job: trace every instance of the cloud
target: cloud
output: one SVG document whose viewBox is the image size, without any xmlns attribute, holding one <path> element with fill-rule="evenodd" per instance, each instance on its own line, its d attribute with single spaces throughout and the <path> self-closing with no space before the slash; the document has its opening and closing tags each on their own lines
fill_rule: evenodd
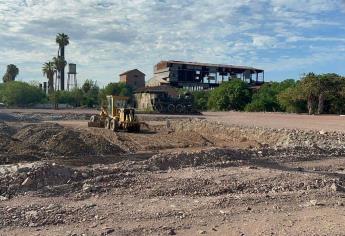
<svg viewBox="0 0 345 236">
<path fill-rule="evenodd" d="M 202 0 L 198 1 L 186 0 L 129 0 L 125 1 L 105 0 L 82 0 L 78 1 L 62 0 L 10 0 L 0 2 L 0 69 L 11 63 L 22 66 L 20 77 L 28 81 L 39 78 L 43 79 L 41 73 L 41 65 L 56 55 L 57 49 L 55 38 L 56 33 L 64 32 L 70 36 L 70 44 L 66 49 L 66 57 L 68 61 L 77 63 L 79 79 L 97 79 L 101 85 L 118 80 L 118 74 L 126 69 L 140 68 L 148 77 L 152 76 L 153 65 L 162 59 L 169 59 L 262 66 L 269 71 L 287 69 L 286 63 L 291 65 L 306 63 L 321 64 L 327 49 L 336 47 L 340 50 L 344 42 L 345 30 L 341 22 L 345 20 L 344 13 L 339 9 L 345 9 L 345 2 L 340 0 L 293 0 L 289 1 L 277 0 L 240 1 L 234 0 Z M 339 61 L 339 51 L 328 50 L 327 61 L 333 58 Z M 309 60 L 310 57 L 319 58 L 316 60 Z M 327 29 L 327 34 L 320 34 Z"/>
</svg>

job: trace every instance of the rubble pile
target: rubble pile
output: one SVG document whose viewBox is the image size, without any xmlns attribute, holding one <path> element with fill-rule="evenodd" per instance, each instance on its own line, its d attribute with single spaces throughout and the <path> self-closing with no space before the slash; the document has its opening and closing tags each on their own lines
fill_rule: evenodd
<svg viewBox="0 0 345 236">
<path fill-rule="evenodd" d="M 144 163 L 153 169 L 165 170 L 170 169 L 177 169 L 181 168 L 202 166 L 213 165 L 232 166 L 236 166 L 240 163 L 250 159 L 254 153 L 250 151 L 231 149 L 212 148 L 214 149 L 210 149 L 198 151 L 185 151 L 164 153 L 160 153 L 153 156 Z"/>
<path fill-rule="evenodd" d="M 23 144 L 36 146 L 40 150 L 44 151 L 47 156 L 60 155 L 69 156 L 92 155 L 102 155 L 122 153 L 125 152 L 120 147 L 110 142 L 101 136 L 97 136 L 83 132 L 83 133 L 77 131 L 77 130 L 65 128 L 57 124 L 51 124 L 48 123 L 44 124 L 31 124 L 24 127 L 14 135 L 14 138 L 20 140 Z"/>
<path fill-rule="evenodd" d="M 13 129 L 8 126 L 5 122 L 0 122 L 0 151 L 5 149 L 7 145 L 11 142 L 11 136 L 13 132 Z"/>
<path fill-rule="evenodd" d="M 61 114 L 47 113 L 28 113 L 14 112 L 10 114 L 4 112 L 0 112 L 0 121 L 13 122 L 33 122 L 48 121 L 69 120 L 87 120 L 89 119 L 91 115 L 90 114 L 80 113 L 65 113 Z"/>
<path fill-rule="evenodd" d="M 328 149 L 326 150 L 335 149 L 344 149 L 345 145 L 345 133 L 337 132 L 327 132 L 323 130 L 318 131 L 291 129 L 277 129 L 258 127 L 247 127 L 228 125 L 216 122 L 210 122 L 206 120 L 198 119 L 190 119 L 188 120 L 175 120 L 170 122 L 170 125 L 175 132 L 186 131 L 193 131 L 198 133 L 209 139 L 209 140 L 222 138 L 226 140 L 235 142 L 239 140 L 251 140 L 256 141 L 260 144 L 259 147 L 285 148 L 302 147 Z"/>
<path fill-rule="evenodd" d="M 0 171 L 1 175 L 0 180 L 0 196 L 6 197 L 10 197 L 19 193 L 29 191 L 37 190 L 47 188 L 48 189 L 53 186 L 61 185 L 75 181 L 81 178 L 81 174 L 67 167 L 58 165 L 51 163 L 36 162 L 32 163 L 13 165 L 4 165 L 0 167 Z"/>
</svg>

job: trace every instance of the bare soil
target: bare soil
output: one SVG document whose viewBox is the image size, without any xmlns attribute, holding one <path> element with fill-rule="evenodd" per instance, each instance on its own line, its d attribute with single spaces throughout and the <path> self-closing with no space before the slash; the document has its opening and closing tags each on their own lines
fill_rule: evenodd
<svg viewBox="0 0 345 236">
<path fill-rule="evenodd" d="M 177 116 L 145 115 L 140 118 L 149 125 L 139 133 L 114 133 L 109 130 L 87 127 L 83 117 L 87 117 L 95 111 L 47 111 L 27 110 L 23 112 L 16 110 L 1 110 L 2 116 L 7 119 L 0 120 L 0 235 L 223 235 L 344 235 L 345 205 L 345 134 L 343 128 L 342 117 L 328 116 L 307 117 L 295 115 L 275 114 L 217 113 L 208 113 L 204 116 L 181 117 Z M 304 120 L 305 125 L 297 122 Z"/>
</svg>

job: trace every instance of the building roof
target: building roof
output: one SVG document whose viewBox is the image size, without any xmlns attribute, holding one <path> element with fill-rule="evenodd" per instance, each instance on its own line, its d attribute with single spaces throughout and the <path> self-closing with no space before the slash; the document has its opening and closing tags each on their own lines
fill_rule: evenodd
<svg viewBox="0 0 345 236">
<path fill-rule="evenodd" d="M 253 68 L 255 67 L 241 66 L 231 65 L 221 64 L 203 63 L 195 62 L 177 61 L 173 60 L 170 60 L 166 61 L 161 61 L 156 65 L 163 63 L 161 64 L 165 63 L 176 64 L 187 65 L 202 66 L 211 67 L 215 67 L 220 68 L 218 67 L 229 69 L 248 70 L 260 72 L 261 72 L 265 71 L 263 69 Z"/>
<path fill-rule="evenodd" d="M 134 93 L 167 93 L 172 96 L 177 96 L 178 93 L 176 88 L 168 85 L 159 85 L 161 86 L 156 86 L 140 88 L 134 91 Z"/>
<path fill-rule="evenodd" d="M 142 74 L 142 75 L 146 75 L 144 73 L 137 69 L 133 69 L 126 71 L 120 74 L 120 76 L 131 73 L 132 72 L 138 72 Z"/>
</svg>

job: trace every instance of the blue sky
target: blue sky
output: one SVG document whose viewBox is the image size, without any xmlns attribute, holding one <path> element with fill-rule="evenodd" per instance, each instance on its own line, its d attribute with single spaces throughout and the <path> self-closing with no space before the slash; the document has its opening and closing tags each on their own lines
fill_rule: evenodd
<svg viewBox="0 0 345 236">
<path fill-rule="evenodd" d="M 68 62 L 76 63 L 80 81 L 87 79 L 97 80 L 98 84 L 102 86 L 110 82 L 118 81 L 118 74 L 128 69 L 137 68 L 143 71 L 149 79 L 152 75 L 153 65 L 161 60 L 181 60 L 251 66 L 265 69 L 266 80 L 282 80 L 288 78 L 298 79 L 303 73 L 312 71 L 318 73 L 336 72 L 345 76 L 345 0 L 200 0 L 196 1 L 188 0 L 34 0 L 0 0 L 0 75 L 4 75 L 7 64 L 16 64 L 21 70 L 17 80 L 28 81 L 45 81 L 41 71 L 42 64 L 58 54 L 54 36 L 61 31 L 70 36 L 70 44 L 66 49 L 66 58 Z"/>
</svg>

